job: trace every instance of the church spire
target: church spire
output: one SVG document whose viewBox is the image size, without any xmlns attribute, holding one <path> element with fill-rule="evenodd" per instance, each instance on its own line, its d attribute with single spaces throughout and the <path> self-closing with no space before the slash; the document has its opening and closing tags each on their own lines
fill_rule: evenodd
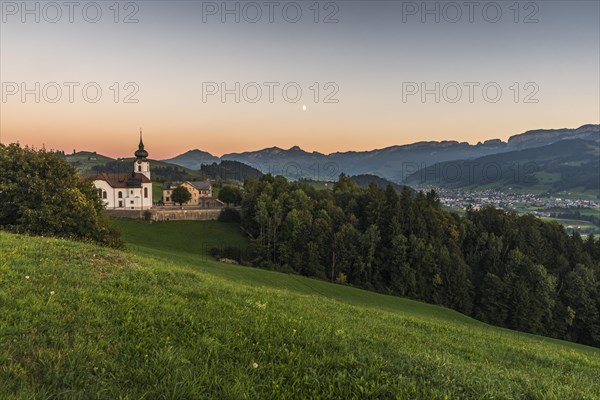
<svg viewBox="0 0 600 400">
<path fill-rule="evenodd" d="M 142 128 L 140 128 L 140 138 L 139 149 L 144 149 L 144 146 L 142 138 Z"/>
<path fill-rule="evenodd" d="M 138 149 L 135 153 L 135 157 L 138 159 L 146 160 L 148 156 L 148 152 L 144 149 L 144 146 L 142 138 L 142 130 L 140 127 L 140 142 L 138 148 Z"/>
</svg>

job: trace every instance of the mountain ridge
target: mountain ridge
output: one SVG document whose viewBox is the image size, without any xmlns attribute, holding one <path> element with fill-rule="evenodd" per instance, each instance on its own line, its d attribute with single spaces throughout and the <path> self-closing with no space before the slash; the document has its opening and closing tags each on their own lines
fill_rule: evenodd
<svg viewBox="0 0 600 400">
<path fill-rule="evenodd" d="M 577 189 L 600 195 L 600 138 L 596 140 L 586 140 L 576 137 L 537 147 L 518 148 L 507 152 L 489 155 L 473 159 L 439 162 L 412 174 L 405 180 L 406 184 L 437 186 L 454 189 L 466 189 L 473 190 L 510 188 L 520 190 L 554 193 Z"/>
<path fill-rule="evenodd" d="M 242 163 L 263 173 L 270 173 L 274 175 L 283 175 L 292 180 L 304 179 L 320 181 L 335 181 L 341 172 L 351 176 L 360 175 L 374 175 L 398 184 L 406 183 L 406 179 L 418 171 L 443 162 L 473 160 L 482 157 L 545 146 L 565 140 L 579 139 L 600 142 L 600 124 L 586 124 L 577 128 L 543 129 L 530 130 L 510 137 L 505 141 L 498 139 L 491 139 L 474 144 L 454 140 L 432 141 L 422 141 L 401 145 L 396 145 L 374 150 L 337 152 L 326 154 L 315 151 L 309 153 L 296 144 L 286 149 L 276 146 L 251 151 L 223 154 L 220 158 L 197 148 L 160 162 L 183 167 L 198 172 L 207 166 L 224 161 L 233 161 Z M 76 156 L 68 155 L 66 157 L 76 163 L 104 164 L 104 156 L 91 152 L 80 152 Z"/>
<path fill-rule="evenodd" d="M 439 162 L 470 159 L 521 149 L 539 147 L 567 139 L 597 140 L 600 136 L 600 124 L 586 124 L 577 128 L 543 129 L 531 130 L 510 137 L 506 142 L 499 139 L 491 139 L 474 144 L 454 140 L 434 141 L 424 141 L 364 151 L 333 152 L 328 154 L 306 151 L 296 145 L 286 149 L 275 146 L 257 150 L 224 154 L 218 159 L 237 161 L 247 164 L 266 173 L 279 174 L 294 179 L 334 180 L 342 172 L 352 175 L 372 174 L 399 183 L 418 170 Z M 191 168 L 202 162 L 199 156 L 193 164 L 181 160 L 182 155 L 165 161 Z M 213 157 L 210 153 L 203 152 Z"/>
</svg>

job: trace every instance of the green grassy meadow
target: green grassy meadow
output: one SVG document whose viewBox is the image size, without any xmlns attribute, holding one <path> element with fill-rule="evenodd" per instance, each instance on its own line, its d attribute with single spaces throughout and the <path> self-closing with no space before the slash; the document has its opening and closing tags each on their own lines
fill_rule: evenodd
<svg viewBox="0 0 600 400">
<path fill-rule="evenodd" d="M 163 192 L 162 191 L 163 183 L 159 182 L 152 182 L 152 192 L 153 202 L 159 202 L 161 201 L 163 196 L 162 197 Z"/>
<path fill-rule="evenodd" d="M 223 223 L 216 221 L 177 221 L 148 223 L 140 220 L 122 219 L 113 219 L 112 224 L 121 232 L 130 249 L 146 254 L 165 255 L 170 258 L 181 256 L 202 256 L 201 260 L 206 260 L 211 247 L 233 246 L 243 249 L 248 245 L 238 223 Z"/>
<path fill-rule="evenodd" d="M 569 228 L 568 227 L 580 229 L 584 231 L 595 235 L 600 234 L 600 228 L 594 224 L 588 221 L 582 220 L 569 219 L 548 217 L 541 217 L 542 220 L 547 221 L 553 221 L 557 222 L 565 228 Z"/>
<path fill-rule="evenodd" d="M 199 243 L 244 246 L 246 241 L 235 225 L 214 222 L 174 222 L 149 224 L 135 221 L 115 220 L 130 248 L 125 252 L 66 240 L 28 237 L 0 232 L 0 398 L 153 399 L 279 399 L 338 398 L 349 399 L 383 398 L 456 399 L 600 399 L 600 349 L 492 327 L 445 308 L 301 277 L 212 261 Z"/>
<path fill-rule="evenodd" d="M 69 154 L 65 156 L 66 161 L 70 164 L 76 167 L 80 172 L 84 173 L 88 173 L 92 172 L 92 167 L 97 166 L 102 166 L 109 162 L 113 160 L 112 158 L 93 152 L 82 151 L 74 154 Z"/>
</svg>

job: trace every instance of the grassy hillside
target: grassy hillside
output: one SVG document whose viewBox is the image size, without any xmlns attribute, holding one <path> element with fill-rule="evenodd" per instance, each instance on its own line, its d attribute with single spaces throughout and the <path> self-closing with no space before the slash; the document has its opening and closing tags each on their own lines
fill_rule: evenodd
<svg viewBox="0 0 600 400">
<path fill-rule="evenodd" d="M 600 228 L 594 224 L 588 221 L 582 220 L 569 219 L 548 217 L 541 217 L 542 220 L 547 221 L 555 221 L 562 225 L 565 229 L 570 230 L 575 229 L 586 234 L 591 234 L 596 235 L 600 234 Z"/>
<path fill-rule="evenodd" d="M 68 163 L 78 169 L 79 173 L 110 172 L 127 172 L 131 171 L 135 158 L 123 158 L 118 160 L 92 152 L 79 152 L 77 153 L 65 155 L 64 157 Z M 193 170 L 174 164 L 162 161 L 154 160 L 150 160 L 153 179 L 158 181 L 171 180 L 205 180 L 208 176 L 200 171 Z"/>
<path fill-rule="evenodd" d="M 176 258 L 181 255 L 208 256 L 211 247 L 233 246 L 244 249 L 247 244 L 238 224 L 232 223 L 221 223 L 217 221 L 178 221 L 154 223 L 150 224 L 141 220 L 113 219 L 113 225 L 122 232 L 130 248 L 140 252 L 152 253 L 157 255 L 169 254 Z"/>
<path fill-rule="evenodd" d="M 163 183 L 157 182 L 152 182 L 152 192 L 153 202 L 159 202 L 162 200 L 162 196 L 163 192 L 162 191 Z"/>
<path fill-rule="evenodd" d="M 136 249 L 128 253 L 56 239 L 24 237 L 0 232 L 0 376 L 0 398 L 175 398 L 456 398 L 591 399 L 600 397 L 600 351 L 583 346 L 493 328 L 443 308 L 298 277 L 202 260 L 201 253 L 181 252 L 171 247 L 177 240 L 172 238 L 151 254 L 143 255 L 140 235 Z M 198 230 L 227 238 L 232 227 L 198 223 Z M 154 224 L 150 228 L 168 231 L 169 225 Z"/>
<path fill-rule="evenodd" d="M 170 164 L 162 161 L 154 160 L 150 160 L 151 171 L 153 180 L 161 182 L 165 181 L 182 180 L 204 180 L 208 177 L 204 173 L 188 169 L 174 164 Z M 135 159 L 131 158 L 126 158 L 107 163 L 102 167 L 97 167 L 95 172 L 119 172 L 130 171 L 134 163 Z"/>
<path fill-rule="evenodd" d="M 114 161 L 112 158 L 102 155 L 96 153 L 96 152 L 81 151 L 72 154 L 68 154 L 64 157 L 68 163 L 78 169 L 82 173 L 88 173 L 92 172 L 92 167 L 96 166 L 100 166 L 104 165 L 109 162 Z"/>
</svg>

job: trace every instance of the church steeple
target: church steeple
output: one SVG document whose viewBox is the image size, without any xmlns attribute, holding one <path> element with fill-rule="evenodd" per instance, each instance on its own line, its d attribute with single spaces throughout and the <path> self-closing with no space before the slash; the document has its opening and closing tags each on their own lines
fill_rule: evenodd
<svg viewBox="0 0 600 400">
<path fill-rule="evenodd" d="M 148 152 L 144 149 L 144 146 L 142 136 L 142 130 L 140 127 L 140 140 L 138 148 L 138 150 L 134 153 L 136 158 L 140 160 L 146 160 L 148 156 Z"/>
<path fill-rule="evenodd" d="M 136 158 L 134 162 L 134 173 L 140 173 L 144 175 L 149 179 L 151 179 L 150 170 L 150 165 L 148 159 L 148 152 L 144 149 L 144 145 L 142 135 L 142 131 L 140 127 L 140 140 L 138 150 L 134 153 Z"/>
</svg>

